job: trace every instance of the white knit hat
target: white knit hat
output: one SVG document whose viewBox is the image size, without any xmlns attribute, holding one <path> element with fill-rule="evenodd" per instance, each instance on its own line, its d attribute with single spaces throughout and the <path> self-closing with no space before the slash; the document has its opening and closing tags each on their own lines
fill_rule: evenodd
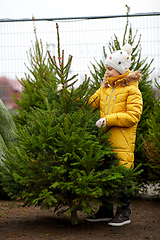
<svg viewBox="0 0 160 240">
<path fill-rule="evenodd" d="M 108 65 L 112 67 L 117 70 L 120 74 L 124 74 L 129 68 L 131 64 L 131 57 L 132 49 L 131 45 L 127 43 L 127 44 L 124 45 L 121 50 L 116 51 L 112 54 L 107 57 L 105 61 L 105 65 Z"/>
</svg>

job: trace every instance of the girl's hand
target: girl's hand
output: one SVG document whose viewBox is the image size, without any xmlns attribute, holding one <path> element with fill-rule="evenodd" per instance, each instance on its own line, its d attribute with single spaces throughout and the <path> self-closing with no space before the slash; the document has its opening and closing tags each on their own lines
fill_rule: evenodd
<svg viewBox="0 0 160 240">
<path fill-rule="evenodd" d="M 63 85 L 62 84 L 58 84 L 57 89 L 59 91 L 61 91 L 63 87 Z"/>
<path fill-rule="evenodd" d="M 102 124 L 104 128 L 105 126 L 106 128 L 106 121 L 105 117 L 100 119 L 96 122 L 96 126 L 100 128 Z"/>
<path fill-rule="evenodd" d="M 63 89 L 63 84 L 58 84 L 57 86 L 57 90 L 60 91 Z M 64 85 L 65 88 L 68 84 L 68 83 L 67 81 Z M 59 96 L 59 93 L 58 94 Z"/>
</svg>

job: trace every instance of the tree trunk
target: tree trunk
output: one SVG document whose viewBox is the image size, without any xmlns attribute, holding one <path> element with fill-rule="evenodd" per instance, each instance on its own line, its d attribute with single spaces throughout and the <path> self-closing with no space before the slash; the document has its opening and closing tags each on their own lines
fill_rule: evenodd
<svg viewBox="0 0 160 240">
<path fill-rule="evenodd" d="M 71 224 L 73 225 L 77 225 L 78 223 L 77 210 L 77 208 L 76 205 L 71 213 Z"/>
</svg>

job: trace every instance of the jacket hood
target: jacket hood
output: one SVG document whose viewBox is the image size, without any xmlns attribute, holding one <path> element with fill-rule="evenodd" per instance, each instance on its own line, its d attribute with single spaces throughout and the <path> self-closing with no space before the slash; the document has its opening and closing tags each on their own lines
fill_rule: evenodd
<svg viewBox="0 0 160 240">
<path fill-rule="evenodd" d="M 122 87 L 128 86 L 133 84 L 138 85 L 138 83 L 140 80 L 142 75 L 141 74 L 139 70 L 137 71 L 132 71 L 132 73 L 129 69 L 125 74 L 120 75 L 116 77 L 110 78 L 107 77 L 106 74 L 104 75 L 103 82 L 102 86 L 108 88 L 110 86 L 115 86 L 120 85 Z"/>
</svg>

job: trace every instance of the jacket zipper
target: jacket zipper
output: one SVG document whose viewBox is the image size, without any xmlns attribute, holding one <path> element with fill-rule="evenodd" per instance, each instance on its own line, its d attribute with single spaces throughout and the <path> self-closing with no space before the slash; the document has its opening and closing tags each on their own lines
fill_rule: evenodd
<svg viewBox="0 0 160 240">
<path fill-rule="evenodd" d="M 104 106 L 104 113 L 105 111 L 105 110 L 107 102 L 108 96 L 106 96 L 106 98 Z"/>
<path fill-rule="evenodd" d="M 113 86 L 112 91 L 110 98 L 108 107 L 107 114 L 108 115 L 109 110 L 112 97 L 115 86 L 114 88 Z"/>
<path fill-rule="evenodd" d="M 112 113 L 114 110 L 115 103 L 116 97 L 116 95 L 114 98 L 112 109 Z"/>
</svg>

